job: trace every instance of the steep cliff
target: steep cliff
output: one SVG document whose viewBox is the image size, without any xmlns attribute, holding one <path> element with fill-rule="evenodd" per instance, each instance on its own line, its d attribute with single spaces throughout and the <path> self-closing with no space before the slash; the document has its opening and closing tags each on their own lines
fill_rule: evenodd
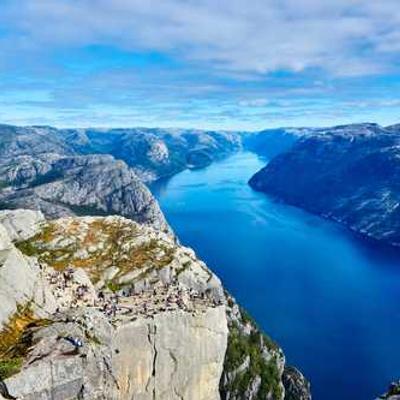
<svg viewBox="0 0 400 400">
<path fill-rule="evenodd" d="M 157 203 L 150 192 L 131 169 L 124 162 L 115 160 L 112 156 L 104 155 L 78 156 L 62 157 L 55 154 L 46 153 L 37 157 L 25 156 L 14 158 L 8 162 L 3 161 L 0 171 L 7 186 L 0 193 L 0 202 L 3 208 L 28 208 L 41 210 L 45 215 L 53 218 L 69 215 L 93 214 L 98 215 L 117 214 L 125 216 L 141 223 L 147 223 L 159 229 L 169 229 Z"/>
<path fill-rule="evenodd" d="M 31 400 L 36 399 L 177 399 L 310 399 L 307 383 L 302 384 L 309 397 L 296 396 L 300 388 L 292 383 L 285 388 L 285 361 L 282 351 L 264 335 L 224 290 L 219 280 L 195 255 L 193 251 L 178 244 L 171 235 L 121 217 L 71 217 L 48 221 L 40 214 L 30 211 L 17 210 L 0 212 L 0 297 L 9 305 L 0 310 L 0 374 L 11 394 Z"/>
<path fill-rule="evenodd" d="M 200 168 L 241 148 L 241 137 L 235 133 L 193 130 L 143 129 L 139 128 L 102 130 L 90 129 L 60 129 L 44 126 L 18 127 L 0 124 L 0 209 L 15 208 L 27 208 L 41 210 L 47 217 L 54 218 L 70 215 L 105 215 L 116 214 L 130 218 L 138 222 L 150 224 L 158 229 L 170 230 L 154 198 L 143 183 L 170 176 L 187 168 Z"/>
<path fill-rule="evenodd" d="M 302 138 L 286 152 L 274 158 L 267 166 L 252 177 L 249 183 L 253 188 L 270 194 L 284 201 L 339 222 L 359 233 L 380 241 L 396 246 L 400 246 L 400 188 L 398 183 L 400 175 L 400 134 L 392 130 L 385 129 L 375 124 L 357 124 L 316 131 L 313 135 Z"/>
</svg>

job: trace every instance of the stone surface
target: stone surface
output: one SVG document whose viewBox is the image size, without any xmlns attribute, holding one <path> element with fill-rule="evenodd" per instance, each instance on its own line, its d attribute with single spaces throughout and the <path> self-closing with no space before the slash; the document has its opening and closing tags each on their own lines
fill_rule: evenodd
<svg viewBox="0 0 400 400">
<path fill-rule="evenodd" d="M 8 181 L 12 186 L 5 189 L 0 194 L 0 201 L 4 207 L 14 208 L 21 207 L 41 210 L 47 216 L 53 218 L 68 215 L 83 215 L 92 214 L 96 215 L 117 214 L 125 216 L 139 222 L 149 224 L 161 230 L 170 230 L 165 219 L 152 195 L 136 175 L 124 162 L 115 160 L 112 156 L 102 155 L 65 157 L 55 157 L 46 156 L 41 160 L 42 164 L 46 164 L 46 168 L 38 169 L 34 166 L 38 163 L 38 158 L 26 157 L 23 165 L 13 162 L 12 166 L 3 166 L 8 172 Z M 32 168 L 27 168 L 30 163 Z"/>
<path fill-rule="evenodd" d="M 8 171 L 5 176 L 24 179 L 31 174 L 39 172 L 44 173 L 47 169 L 47 165 L 41 161 L 44 157 L 59 156 L 71 156 L 93 154 L 108 154 L 126 162 L 145 182 L 172 175 L 187 168 L 196 168 L 206 166 L 211 162 L 239 149 L 241 145 L 241 139 L 239 134 L 233 132 L 174 129 L 148 129 L 142 128 L 120 129 L 57 129 L 50 127 L 19 127 L 7 125 L 0 125 L 0 158 L 3 162 L 17 160 L 20 167 L 12 173 Z M 36 159 L 34 163 L 24 160 L 25 156 L 32 156 Z"/>
<path fill-rule="evenodd" d="M 284 370 L 283 377 L 283 384 L 285 388 L 285 400 L 311 400 L 310 385 L 300 371 L 295 368 L 290 366 L 286 366 Z"/>
<path fill-rule="evenodd" d="M 283 400 L 285 388 L 282 381 L 285 359 L 279 347 L 263 334 L 224 290 L 218 278 L 197 258 L 192 250 L 182 246 L 169 234 L 122 217 L 70 217 L 44 222 L 38 212 L 35 218 L 31 211 L 2 212 L 2 220 L 7 222 L 7 229 L 0 223 L 0 250 L 3 261 L 0 271 L 0 292 L 3 304 L 10 304 L 1 311 L 3 329 L 0 333 L 9 341 L 11 331 L 14 339 L 0 356 L 0 363 L 18 356 L 23 364 L 5 382 L 11 394 L 29 400 L 65 400 L 72 399 L 95 400 L 165 399 L 182 400 L 254 399 L 265 398 Z M 20 230 L 17 221 L 40 221 L 33 223 Z M 71 340 L 82 340 L 83 346 L 78 348 L 72 344 Z M 20 313 L 29 311 L 29 319 Z"/>
<path fill-rule="evenodd" d="M 56 307 L 56 303 L 54 298 L 48 287 L 42 277 L 42 272 L 39 264 L 35 261 L 24 256 L 12 243 L 11 238 L 16 235 L 15 229 L 21 221 L 26 219 L 28 221 L 37 220 L 31 212 L 27 211 L 25 219 L 23 216 L 24 210 L 19 213 L 13 213 L 16 217 L 15 221 L 6 217 L 4 212 L 2 216 L 7 223 L 8 231 L 4 225 L 0 224 L 0 328 L 6 324 L 10 317 L 17 313 L 19 305 L 23 305 L 32 302 L 32 311 L 43 317 L 53 313 Z M 32 227 L 28 223 L 24 232 L 24 227 L 18 230 L 18 235 L 25 237 L 32 233 Z M 36 216 L 39 220 L 41 215 L 37 213 Z M 9 231 L 12 236 L 9 236 Z"/>
<path fill-rule="evenodd" d="M 18 241 L 25 240 L 33 236 L 41 229 L 41 225 L 46 221 L 42 213 L 37 211 L 31 210 L 27 210 L 19 209 L 17 210 L 6 210 L 0 211 L 0 223 L 6 230 L 10 239 L 13 241 Z"/>
<path fill-rule="evenodd" d="M 119 384 L 121 399 L 137 398 L 142 399 L 189 399 L 208 400 L 219 399 L 218 385 L 222 370 L 225 353 L 227 336 L 227 327 L 225 311 L 223 306 L 215 308 L 210 308 L 203 313 L 194 315 L 179 311 L 168 313 L 158 314 L 150 321 L 143 321 L 139 319 L 134 322 L 126 324 L 118 328 L 114 337 L 113 346 L 118 349 L 118 354 L 113 357 L 113 364 L 116 378 Z"/>
</svg>

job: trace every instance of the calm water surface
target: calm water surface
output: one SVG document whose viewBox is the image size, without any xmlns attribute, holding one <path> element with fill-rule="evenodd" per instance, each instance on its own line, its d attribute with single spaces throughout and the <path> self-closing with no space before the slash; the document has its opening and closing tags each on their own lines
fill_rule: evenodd
<svg viewBox="0 0 400 400">
<path fill-rule="evenodd" d="M 243 152 L 201 170 L 183 172 L 153 188 L 170 223 L 183 243 L 192 247 L 221 278 L 224 284 L 243 306 L 247 308 L 266 332 L 282 346 L 289 362 L 299 367 L 311 381 L 314 400 L 371 400 L 384 391 L 391 380 L 400 377 L 400 254 L 390 250 L 379 248 L 354 236 L 338 226 L 295 208 L 280 204 L 262 194 L 252 191 L 246 181 L 266 163 L 253 154 Z"/>
</svg>

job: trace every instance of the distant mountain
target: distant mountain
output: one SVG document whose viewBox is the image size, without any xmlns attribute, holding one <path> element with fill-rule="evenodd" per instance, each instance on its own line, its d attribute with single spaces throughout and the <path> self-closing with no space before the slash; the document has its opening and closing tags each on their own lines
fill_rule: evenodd
<svg viewBox="0 0 400 400">
<path fill-rule="evenodd" d="M 94 214 L 119 214 L 143 223 L 148 223 L 158 228 L 169 229 L 156 201 L 143 183 L 170 176 L 187 168 L 200 168 L 241 148 L 241 138 L 237 133 L 190 130 L 141 129 L 113 129 L 109 130 L 89 129 L 58 129 L 46 126 L 19 127 L 7 125 L 0 125 L 0 208 L 28 208 L 39 209 L 51 218 L 67 215 Z"/>
<path fill-rule="evenodd" d="M 243 134 L 243 144 L 244 148 L 257 154 L 265 158 L 269 159 L 289 149 L 298 139 L 315 131 L 311 128 L 279 128 L 277 129 L 269 129 L 258 132 L 255 132 Z"/>
<path fill-rule="evenodd" d="M 124 160 L 131 167 L 146 181 L 153 180 L 163 177 L 170 176 L 187 168 L 198 168 L 206 166 L 212 162 L 237 150 L 241 147 L 241 140 L 239 135 L 235 133 L 193 130 L 141 129 L 115 129 L 105 132 L 97 130 L 87 130 L 86 134 L 90 143 L 84 150 L 93 153 L 104 153 L 111 154 L 116 158 Z"/>
<path fill-rule="evenodd" d="M 5 125 L 0 125 L 0 156 L 5 159 L 22 155 L 30 155 L 35 156 L 46 153 L 53 153 L 64 155 L 109 154 L 124 161 L 131 167 L 145 180 L 153 180 L 163 177 L 172 175 L 185 169 L 203 167 L 241 147 L 241 138 L 239 134 L 234 132 L 173 129 L 142 128 L 122 129 L 60 129 L 44 126 L 20 127 Z"/>
<path fill-rule="evenodd" d="M 400 247 L 400 129 L 393 127 L 383 128 L 376 124 L 355 124 L 338 126 L 332 128 L 315 130 L 312 135 L 305 136 L 298 141 L 287 151 L 273 158 L 267 166 L 253 176 L 249 183 L 255 189 L 272 195 L 288 203 L 342 223 L 357 232 L 380 241 Z"/>
</svg>

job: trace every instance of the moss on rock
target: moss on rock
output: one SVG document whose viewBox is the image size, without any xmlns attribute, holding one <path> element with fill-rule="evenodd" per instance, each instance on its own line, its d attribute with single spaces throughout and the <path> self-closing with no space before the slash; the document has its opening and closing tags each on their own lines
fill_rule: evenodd
<svg viewBox="0 0 400 400">
<path fill-rule="evenodd" d="M 29 333 L 29 328 L 36 326 L 43 326 L 50 323 L 50 321 L 36 318 L 33 313 L 29 302 L 27 305 L 18 305 L 17 310 L 0 333 L 0 379 L 5 379 L 19 372 L 25 357 L 31 345 L 31 336 Z"/>
<path fill-rule="evenodd" d="M 63 220 L 63 223 L 56 222 L 47 224 L 39 234 L 25 241 L 17 243 L 17 247 L 25 254 L 29 256 L 36 256 L 39 261 L 47 264 L 60 271 L 70 267 L 75 268 L 83 268 L 88 272 L 93 282 L 97 282 L 107 268 L 118 266 L 118 274 L 113 278 L 113 282 L 117 283 L 118 279 L 133 270 L 145 268 L 160 268 L 172 262 L 175 254 L 175 245 L 153 238 L 135 243 L 135 238 L 141 238 L 145 237 L 136 224 L 131 221 L 122 219 L 109 220 L 102 218 L 95 218 L 89 222 L 80 221 L 79 219 Z M 68 241 L 62 240 L 67 237 Z"/>
<path fill-rule="evenodd" d="M 233 373 L 235 376 L 224 390 L 225 393 L 229 392 L 235 394 L 236 398 L 245 398 L 245 393 L 257 377 L 261 378 L 261 382 L 255 399 L 265 399 L 270 392 L 274 399 L 280 399 L 282 395 L 281 380 L 281 375 L 277 363 L 276 356 L 268 360 L 263 356 L 262 343 L 268 338 L 259 331 L 253 331 L 249 334 L 242 332 L 238 326 L 233 326 L 230 330 L 224 368 L 227 373 Z M 240 371 L 241 367 L 249 356 L 249 366 Z"/>
</svg>

